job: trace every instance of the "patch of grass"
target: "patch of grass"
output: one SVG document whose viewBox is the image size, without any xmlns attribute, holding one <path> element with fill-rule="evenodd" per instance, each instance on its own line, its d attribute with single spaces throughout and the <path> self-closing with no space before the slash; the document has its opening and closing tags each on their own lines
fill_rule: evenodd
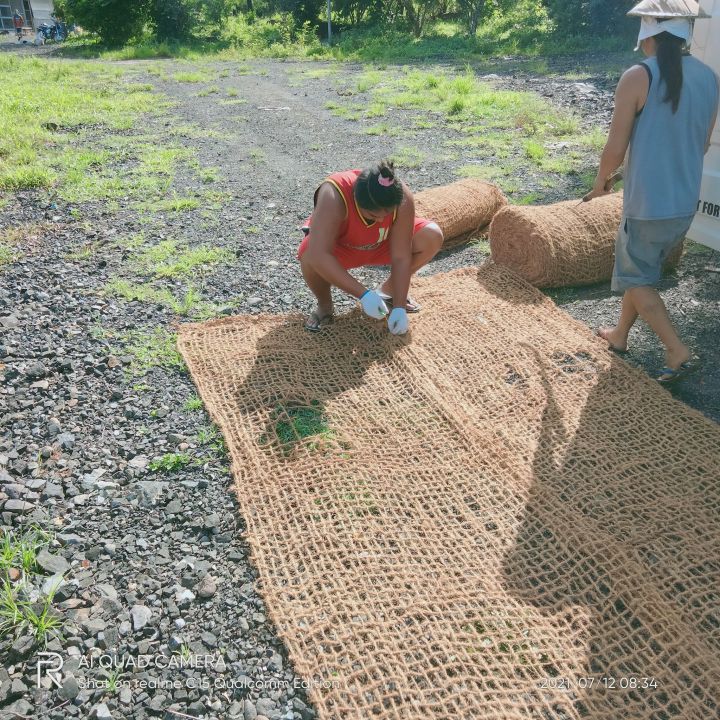
<svg viewBox="0 0 720 720">
<path fill-rule="evenodd" d="M 170 370 L 181 370 L 186 367 L 176 345 L 176 335 L 161 328 L 157 328 L 153 330 L 144 330 L 130 331 L 119 337 L 124 342 L 124 346 L 115 349 L 116 354 L 129 354 L 132 358 L 131 373 L 135 375 L 143 375 L 155 368 L 162 368 Z"/>
<path fill-rule="evenodd" d="M 607 133 L 603 128 L 595 127 L 588 133 L 581 135 L 576 138 L 577 142 L 596 151 L 602 151 L 605 145 L 607 138 Z"/>
<path fill-rule="evenodd" d="M 546 157 L 547 152 L 544 146 L 540 143 L 534 140 L 526 140 L 524 144 L 525 156 L 529 159 L 536 163 Z"/>
<path fill-rule="evenodd" d="M 146 250 L 137 258 L 137 266 L 147 272 L 153 274 L 159 278 L 195 274 L 203 267 L 207 268 L 225 262 L 230 262 L 234 257 L 232 252 L 226 249 L 202 245 L 192 248 L 183 247 L 173 240 L 165 240 Z"/>
<path fill-rule="evenodd" d="M 220 88 L 214 85 L 206 88 L 200 91 L 197 96 L 202 97 L 208 96 L 212 94 L 216 94 L 220 93 Z"/>
<path fill-rule="evenodd" d="M 0 268 L 4 265 L 12 263 L 16 258 L 16 254 L 13 249 L 9 247 L 0 240 Z"/>
<path fill-rule="evenodd" d="M 196 395 L 192 395 L 185 402 L 182 409 L 186 412 L 191 412 L 201 410 L 203 409 L 203 403 L 200 397 Z"/>
<path fill-rule="evenodd" d="M 364 93 L 380 84 L 383 80 L 384 74 L 373 69 L 362 74 L 358 80 L 356 86 L 357 92 Z"/>
<path fill-rule="evenodd" d="M 236 98 L 239 96 L 239 92 L 236 88 L 232 88 L 227 91 L 227 96 L 231 98 Z"/>
<path fill-rule="evenodd" d="M 199 178 L 204 184 L 208 184 L 216 182 L 219 178 L 219 169 L 215 167 L 210 167 L 206 168 L 200 168 L 197 172 Z"/>
<path fill-rule="evenodd" d="M 183 453 L 168 453 L 150 462 L 148 467 L 151 471 L 159 473 L 168 473 L 180 470 L 190 464 L 191 460 L 190 455 Z"/>
<path fill-rule="evenodd" d="M 178 72 L 172 76 L 175 81 L 182 83 L 188 83 L 192 84 L 205 82 L 209 79 L 204 73 L 198 72 Z"/>
<path fill-rule="evenodd" d="M 487 238 L 483 237 L 472 240 L 469 244 L 474 247 L 481 253 L 485 255 L 490 255 L 491 251 L 490 244 Z"/>
<path fill-rule="evenodd" d="M 203 300 L 198 290 L 190 285 L 179 300 L 169 289 L 148 284 L 133 283 L 123 278 L 114 278 L 107 283 L 104 290 L 107 294 L 115 296 L 129 302 L 136 301 L 160 305 L 167 307 L 177 314 L 207 317 L 214 314 L 217 309 L 214 304 Z"/>
<path fill-rule="evenodd" d="M 35 167 L 25 167 L 9 168 L 5 169 L 0 166 L 0 190 L 7 191 L 14 191 L 47 188 L 51 187 L 58 178 L 55 174 L 43 168 Z"/>
<path fill-rule="evenodd" d="M 336 432 L 328 425 L 328 420 L 319 401 L 313 400 L 308 405 L 291 403 L 278 404 L 272 412 L 268 431 L 261 439 L 261 443 L 279 447 L 283 454 L 289 454 L 298 444 L 303 443 L 311 451 L 319 450 L 326 442 L 336 439 Z"/>
<path fill-rule="evenodd" d="M 37 556 L 41 550 L 49 545 L 53 536 L 35 525 L 18 530 L 4 529 L 0 537 L 0 572 L 2 576 L 2 583 L 0 587 L 0 638 L 19 635 L 24 632 L 28 632 L 34 636 L 37 643 L 45 645 L 50 637 L 58 635 L 62 625 L 62 618 L 53 612 L 52 603 L 57 587 L 61 581 L 44 596 L 32 602 L 28 599 L 26 590 L 29 577 L 43 574 L 37 563 Z M 17 580 L 10 580 L 14 570 L 19 574 Z"/>
<path fill-rule="evenodd" d="M 527 135 L 550 136 L 566 136 L 576 132 L 579 126 L 577 117 L 566 111 L 561 111 L 533 93 L 497 89 L 492 84 L 478 79 L 471 69 L 462 74 L 447 72 L 430 72 L 414 69 L 408 69 L 393 75 L 391 80 L 372 88 L 372 99 L 383 105 L 437 112 L 441 111 L 454 122 L 481 125 L 485 130 L 514 128 Z"/>
<path fill-rule="evenodd" d="M 39 568 L 36 561 L 37 555 L 43 547 L 48 547 L 53 535 L 34 525 L 28 528 L 24 528 L 19 531 L 11 529 L 3 530 L 0 539 L 0 571 L 6 573 L 15 568 L 26 574 L 39 573 Z"/>
<path fill-rule="evenodd" d="M 111 136 L 114 131 L 131 129 L 143 114 L 161 112 L 166 102 L 151 90 L 147 84 L 138 84 L 128 80 L 117 69 L 98 64 L 90 66 L 86 63 L 47 60 L 42 58 L 3 53 L 0 57 L 0 75 L 3 79 L 3 96 L 0 114 L 0 190 L 17 190 L 56 187 L 60 190 L 78 163 L 64 161 L 64 155 L 80 156 L 84 152 L 91 152 L 88 143 L 78 140 L 89 132 L 86 128 L 100 128 L 105 136 Z M 42 86 L 42 93 L 27 91 Z M 92 152 L 101 152 L 104 148 L 93 147 Z"/>
<path fill-rule="evenodd" d="M 399 135 L 403 132 L 400 128 L 392 127 L 385 122 L 362 129 L 364 134 L 379 136 L 395 136 Z"/>
<path fill-rule="evenodd" d="M 408 147 L 401 147 L 391 156 L 393 161 L 397 166 L 410 169 L 420 167 L 426 156 L 424 153 L 414 148 Z"/>
<path fill-rule="evenodd" d="M 153 209 L 159 211 L 165 211 L 178 213 L 197 209 L 200 205 L 200 201 L 196 198 L 174 195 L 172 198 L 161 200 L 153 204 Z"/>
<path fill-rule="evenodd" d="M 537 192 L 531 192 L 517 199 L 512 201 L 515 205 L 531 205 L 535 203 L 542 198 L 542 194 Z"/>
</svg>

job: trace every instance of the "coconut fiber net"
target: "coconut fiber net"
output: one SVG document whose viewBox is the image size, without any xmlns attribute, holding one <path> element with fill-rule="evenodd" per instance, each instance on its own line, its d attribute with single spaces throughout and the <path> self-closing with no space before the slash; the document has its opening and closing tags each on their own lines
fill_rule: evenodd
<svg viewBox="0 0 720 720">
<path fill-rule="evenodd" d="M 226 439 L 247 534 L 269 612 L 324 720 L 522 719 L 717 718 L 720 695 L 720 429 L 638 371 L 612 356 L 598 338 L 505 268 L 492 266 L 418 280 L 414 288 L 425 309 L 412 320 L 412 337 L 399 338 L 355 311 L 317 335 L 305 332 L 299 316 L 244 316 L 182 326 L 178 343 L 208 409 Z"/>
<path fill-rule="evenodd" d="M 615 240 L 621 219 L 623 202 L 622 193 L 616 193 L 579 204 L 576 200 L 544 206 L 508 206 L 499 211 L 493 219 L 489 233 L 492 257 L 496 263 L 509 267 L 526 280 L 539 287 L 554 287 L 590 284 L 610 279 L 613 270 Z M 682 254 L 682 243 L 668 259 L 665 266 L 666 270 L 676 266 Z"/>
<path fill-rule="evenodd" d="M 467 179 L 415 193 L 416 215 L 422 217 L 434 220 L 443 231 L 445 237 L 443 248 L 455 247 L 467 241 L 490 223 L 493 217 L 507 202 L 505 196 L 497 186 L 479 179 Z"/>
</svg>

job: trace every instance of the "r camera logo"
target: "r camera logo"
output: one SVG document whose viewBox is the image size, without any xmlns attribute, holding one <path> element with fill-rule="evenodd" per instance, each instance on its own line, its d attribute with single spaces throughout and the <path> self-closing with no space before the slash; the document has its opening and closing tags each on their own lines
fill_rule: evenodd
<svg viewBox="0 0 720 720">
<path fill-rule="evenodd" d="M 45 651 L 38 653 L 38 657 L 36 675 L 37 687 L 41 687 L 41 679 L 42 675 L 46 675 L 57 688 L 62 688 L 61 679 L 61 672 L 64 662 L 63 657 L 58 653 Z"/>
</svg>

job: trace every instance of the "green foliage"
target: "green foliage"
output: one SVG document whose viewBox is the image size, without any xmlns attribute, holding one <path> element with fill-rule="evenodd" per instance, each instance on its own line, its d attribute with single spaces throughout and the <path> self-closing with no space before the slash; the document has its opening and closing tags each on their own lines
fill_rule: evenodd
<svg viewBox="0 0 720 720">
<path fill-rule="evenodd" d="M 636 18 L 628 18 L 626 14 L 633 4 L 623 0 L 543 0 L 543 4 L 547 7 L 549 15 L 553 21 L 559 34 L 572 36 L 599 37 L 613 34 L 630 38 L 637 30 L 638 22 Z"/>
<path fill-rule="evenodd" d="M 159 328 L 147 331 L 131 331 L 123 335 L 124 347 L 114 348 L 118 354 L 129 354 L 133 360 L 131 372 L 137 375 L 142 375 L 154 368 L 159 367 L 171 370 L 180 370 L 185 367 L 184 362 L 177 348 L 176 335 Z"/>
<path fill-rule="evenodd" d="M 200 397 L 193 395 L 188 398 L 185 402 L 183 406 L 183 411 L 187 412 L 191 412 L 203 409 L 203 403 Z"/>
<path fill-rule="evenodd" d="M 120 45 L 139 35 L 149 17 L 150 3 L 146 0 L 64 0 L 66 19 L 73 21 L 85 29 L 98 34 L 108 45 Z"/>
<path fill-rule="evenodd" d="M 167 473 L 182 469 L 191 463 L 191 459 L 189 455 L 184 453 L 168 453 L 150 462 L 149 469 L 154 472 L 160 472 Z"/>
<path fill-rule="evenodd" d="M 34 57 L 20 57 L 9 54 L 0 54 L 0 75 L 3 79 L 3 91 L 0 95 L 0 191 L 55 187 L 62 196 L 74 195 L 82 199 L 128 195 L 128 182 L 106 167 L 114 152 L 124 152 L 126 148 L 117 147 L 114 151 L 77 140 L 86 132 L 85 127 L 102 127 L 105 132 L 103 143 L 111 141 L 112 131 L 132 128 L 140 115 L 163 105 L 146 85 L 136 85 L 123 79 L 114 68 L 67 61 L 57 62 Z M 28 87 L 43 87 L 43 93 L 28 92 Z"/>
</svg>

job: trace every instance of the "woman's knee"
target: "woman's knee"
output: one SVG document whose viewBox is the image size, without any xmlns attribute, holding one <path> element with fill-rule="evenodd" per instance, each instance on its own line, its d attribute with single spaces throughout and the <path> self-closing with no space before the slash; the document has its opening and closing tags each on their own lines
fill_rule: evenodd
<svg viewBox="0 0 720 720">
<path fill-rule="evenodd" d="M 420 252 L 432 251 L 434 254 L 438 252 L 443 244 L 444 238 L 443 232 L 437 224 L 433 222 L 426 225 L 420 230 L 416 234 L 414 239 L 415 251 Z"/>
</svg>

